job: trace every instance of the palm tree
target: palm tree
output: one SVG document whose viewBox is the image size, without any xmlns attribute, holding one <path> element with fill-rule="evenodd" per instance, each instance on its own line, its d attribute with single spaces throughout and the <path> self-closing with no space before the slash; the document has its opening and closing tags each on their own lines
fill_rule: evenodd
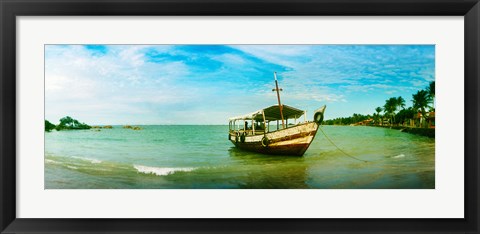
<svg viewBox="0 0 480 234">
<path fill-rule="evenodd" d="M 384 107 L 384 111 L 386 115 L 390 116 L 390 126 L 392 123 L 392 117 L 394 117 L 394 114 L 396 110 L 397 104 L 397 99 L 393 97 L 386 100 Z"/>
<path fill-rule="evenodd" d="M 419 90 L 417 93 L 412 95 L 413 100 L 413 106 L 414 110 L 418 113 L 418 110 L 420 110 L 422 115 L 422 119 L 424 119 L 426 116 L 426 111 L 425 109 L 431 101 L 431 96 L 430 96 L 428 91 L 424 90 Z M 423 121 L 425 127 L 425 125 L 426 121 Z"/>
<path fill-rule="evenodd" d="M 435 100 L 434 102 L 435 98 L 435 81 L 431 81 L 433 82 L 430 82 L 428 88 L 427 86 L 428 95 L 431 97 L 432 101 L 432 109 L 435 110 Z"/>
<path fill-rule="evenodd" d="M 380 120 L 381 122 L 381 118 L 380 113 L 382 112 L 382 108 L 381 107 L 377 107 L 375 110 L 377 113 L 377 122 L 379 118 Z"/>
<path fill-rule="evenodd" d="M 418 112 L 413 109 L 415 108 L 411 107 L 409 107 L 406 109 L 407 113 L 406 111 L 406 116 L 407 120 L 409 120 L 415 116 Z"/>
<path fill-rule="evenodd" d="M 398 107 L 402 107 L 400 108 L 405 109 L 405 101 L 400 95 L 397 99 L 397 103 L 396 103 Z"/>
<path fill-rule="evenodd" d="M 430 82 L 428 87 L 427 88 L 428 93 L 432 98 L 435 97 L 435 81 L 431 81 L 433 82 Z"/>
</svg>

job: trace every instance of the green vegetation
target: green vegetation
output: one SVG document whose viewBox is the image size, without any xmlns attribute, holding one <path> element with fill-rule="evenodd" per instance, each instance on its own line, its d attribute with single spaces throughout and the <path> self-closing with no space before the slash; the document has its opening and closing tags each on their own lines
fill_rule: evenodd
<svg viewBox="0 0 480 234">
<path fill-rule="evenodd" d="M 88 125 L 84 123 L 81 123 L 77 120 L 70 117 L 71 116 L 67 116 L 60 119 L 60 125 L 59 123 L 56 127 L 56 130 L 76 130 L 89 129 L 92 128 Z"/>
<path fill-rule="evenodd" d="M 413 94 L 413 106 L 414 110 L 420 111 L 421 115 L 421 119 L 423 120 L 426 115 L 426 107 L 428 107 L 428 103 L 432 101 L 431 97 L 429 96 L 428 91 L 424 90 L 420 90 L 415 94 Z"/>
<path fill-rule="evenodd" d="M 432 99 L 433 101 L 435 97 L 435 82 L 433 81 L 434 82 L 430 82 L 429 87 L 428 85 L 427 90 L 429 94 L 429 95 Z"/>
<path fill-rule="evenodd" d="M 350 117 L 342 117 L 331 120 L 327 120 L 323 122 L 326 125 L 349 125 L 354 124 L 368 120 L 372 118 L 372 116 L 370 115 L 364 115 L 355 113 Z M 372 122 L 374 121 L 372 121 L 366 125 L 371 125 L 373 124 Z"/>
<path fill-rule="evenodd" d="M 55 129 L 56 126 L 48 121 L 49 120 L 45 120 L 45 131 L 48 132 L 53 131 L 51 130 Z"/>
<path fill-rule="evenodd" d="M 412 106 L 407 108 L 406 109 L 405 100 L 402 96 L 396 97 L 392 97 L 386 100 L 384 106 L 375 108 L 375 113 L 366 115 L 354 113 L 351 117 L 343 117 L 324 121 L 324 125 L 366 125 L 389 126 L 420 127 L 426 128 L 435 126 L 435 110 L 434 106 L 435 88 L 435 81 L 432 81 L 425 90 L 420 90 L 416 93 L 412 95 Z M 380 114 L 383 110 L 383 116 Z"/>
<path fill-rule="evenodd" d="M 69 116 L 67 116 L 60 119 L 60 123 L 57 125 L 55 125 L 51 123 L 47 120 L 45 120 L 45 131 L 49 132 L 54 129 L 58 131 L 65 130 L 78 130 L 89 129 L 92 127 L 84 123 L 80 123 L 78 120 L 74 119 Z"/>
</svg>

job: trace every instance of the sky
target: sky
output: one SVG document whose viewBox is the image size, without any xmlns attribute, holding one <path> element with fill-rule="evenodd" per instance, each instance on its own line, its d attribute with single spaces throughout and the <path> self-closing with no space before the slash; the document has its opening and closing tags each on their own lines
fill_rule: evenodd
<svg viewBox="0 0 480 234">
<path fill-rule="evenodd" d="M 228 124 L 228 118 L 249 113 L 277 103 L 276 93 L 271 90 L 275 87 L 274 76 L 276 71 L 281 93 L 281 103 L 307 111 L 307 119 L 312 119 L 314 110 L 326 104 L 325 119 L 350 116 L 354 114 L 375 114 L 375 107 L 383 107 L 387 98 L 402 96 L 406 101 L 406 106 L 412 106 L 412 95 L 435 80 L 435 45 L 429 45 L 45 45 L 45 118 L 56 125 L 63 116 L 70 116 L 89 125 L 156 124 Z"/>
</svg>

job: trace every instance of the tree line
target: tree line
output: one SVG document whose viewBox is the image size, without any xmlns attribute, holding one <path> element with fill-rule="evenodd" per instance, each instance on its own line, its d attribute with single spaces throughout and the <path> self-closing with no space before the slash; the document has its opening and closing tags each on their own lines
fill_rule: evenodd
<svg viewBox="0 0 480 234">
<path fill-rule="evenodd" d="M 59 131 L 64 130 L 78 130 L 89 129 L 92 127 L 84 123 L 81 123 L 77 120 L 69 116 L 65 116 L 67 117 L 64 117 L 59 120 L 61 122 L 57 125 L 53 124 L 47 120 L 45 120 L 45 131 L 49 132 L 55 129 L 55 130 Z"/>
<path fill-rule="evenodd" d="M 365 115 L 355 113 L 349 117 L 342 117 L 324 121 L 324 125 L 344 125 L 357 124 L 361 122 L 367 125 L 409 125 L 412 120 L 416 127 L 427 127 L 427 113 L 435 111 L 434 103 L 435 95 L 435 81 L 431 81 L 426 88 L 418 91 L 412 95 L 412 106 L 406 108 L 405 99 L 402 97 L 392 97 L 386 100 L 383 107 L 376 107 L 374 113 Z"/>
</svg>

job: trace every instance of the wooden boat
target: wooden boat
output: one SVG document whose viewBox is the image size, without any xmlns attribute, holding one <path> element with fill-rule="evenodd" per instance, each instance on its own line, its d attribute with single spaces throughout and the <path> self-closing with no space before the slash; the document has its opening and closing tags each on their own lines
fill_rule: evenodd
<svg viewBox="0 0 480 234">
<path fill-rule="evenodd" d="M 276 88 L 272 90 L 277 92 L 278 104 L 245 115 L 234 117 L 229 119 L 229 134 L 228 139 L 237 147 L 241 149 L 265 154 L 280 155 L 289 155 L 302 156 L 308 148 L 313 140 L 321 123 L 322 123 L 326 106 L 324 105 L 315 111 L 313 121 L 306 121 L 306 111 L 301 110 L 287 105 L 282 105 L 280 101 L 278 82 L 274 72 Z M 271 121 L 276 122 L 276 129 L 272 130 L 270 125 Z M 302 115 L 305 120 L 301 123 L 296 123 Z M 288 119 L 293 119 L 295 123 L 288 123 Z"/>
</svg>

